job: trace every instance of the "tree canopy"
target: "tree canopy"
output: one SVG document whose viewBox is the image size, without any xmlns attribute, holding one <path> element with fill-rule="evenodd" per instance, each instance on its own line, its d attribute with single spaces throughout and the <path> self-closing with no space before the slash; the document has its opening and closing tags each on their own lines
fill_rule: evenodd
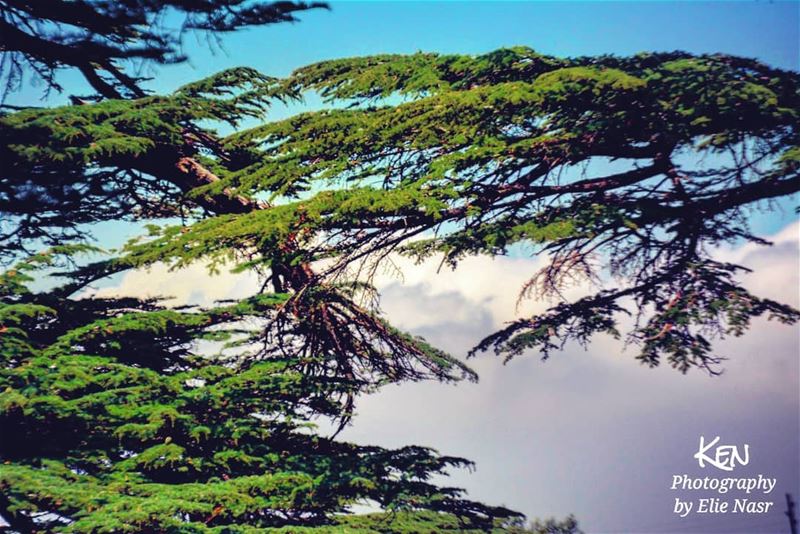
<svg viewBox="0 0 800 534">
<path fill-rule="evenodd" d="M 69 246 L 38 254 L 5 273 L 0 281 L 3 367 L 1 373 L 0 421 L 4 434 L 0 444 L 0 513 L 17 532 L 374 532 L 486 531 L 517 523 L 520 514 L 463 499 L 460 490 L 433 485 L 429 478 L 452 467 L 470 467 L 468 460 L 440 455 L 426 447 L 410 446 L 395 450 L 336 441 L 314 430 L 313 419 L 344 420 L 352 404 L 344 401 L 364 385 L 350 376 L 306 372 L 310 362 L 289 354 L 260 355 L 254 346 L 263 333 L 257 321 L 287 302 L 287 294 L 261 294 L 234 304 L 201 310 L 164 309 L 155 302 L 132 299 L 66 298 L 56 292 L 34 293 L 26 288 L 36 270 L 60 265 L 59 257 L 81 251 Z M 372 502 L 385 512 L 359 515 L 346 513 L 350 504 Z"/>
<path fill-rule="evenodd" d="M 4 213 L 0 251 L 9 266 L 0 283 L 3 365 L 0 374 L 0 423 L 3 427 L 0 512 L 17 531 L 116 532 L 241 532 L 341 530 L 370 532 L 521 529 L 517 512 L 468 500 L 456 489 L 435 485 L 430 477 L 469 463 L 416 445 L 395 450 L 346 443 L 323 435 L 310 424 L 320 418 L 346 426 L 358 395 L 403 380 L 477 378 L 463 362 L 392 326 L 379 314 L 371 274 L 394 253 L 439 260 L 453 267 L 466 255 L 503 255 L 526 248 L 549 259 L 522 289 L 523 296 L 557 298 L 546 313 L 516 321 L 476 345 L 510 357 L 529 352 L 546 356 L 572 339 L 585 343 L 595 332 L 621 335 L 620 318 L 633 311 L 637 318 L 626 336 L 640 345 L 640 360 L 654 366 L 664 358 L 682 372 L 696 365 L 716 373 L 713 335 L 742 334 L 756 315 L 796 322 L 797 310 L 747 292 L 736 279 L 743 267 L 715 260 L 711 249 L 719 244 L 764 240 L 748 231 L 747 214 L 800 189 L 799 75 L 738 57 L 673 53 L 559 59 L 515 47 L 477 56 L 393 55 L 326 61 L 277 80 L 248 68 L 231 69 L 163 95 L 97 89 L 98 101 L 48 109 L 24 109 L 0 116 L 0 208 Z M 85 288 L 112 274 L 161 262 L 180 267 L 203 261 L 209 268 L 257 271 L 264 283 L 259 294 L 210 307 L 168 308 L 163 302 L 90 296 Z M 149 222 L 149 233 L 113 253 L 87 244 L 87 224 L 115 220 Z M 271 103 L 312 93 L 323 95 L 329 106 L 279 121 L 265 120 Z M 598 290 L 573 302 L 563 296 L 569 284 L 589 280 Z M 353 503 L 374 503 L 375 514 L 351 514 Z M 45 274 L 57 280 L 42 289 Z"/>
<path fill-rule="evenodd" d="M 296 290 L 295 302 L 310 295 L 302 288 L 354 282 L 392 252 L 423 259 L 437 254 L 450 266 L 470 254 L 500 255 L 521 244 L 549 257 L 549 264 L 522 289 L 523 295 L 558 297 L 569 284 L 583 279 L 598 285 L 598 291 L 575 302 L 558 301 L 546 314 L 516 321 L 477 345 L 511 357 L 533 348 L 546 356 L 572 338 L 585 343 L 596 331 L 619 335 L 618 322 L 633 301 L 638 317 L 627 337 L 641 346 L 640 360 L 655 366 L 663 355 L 682 372 L 696 365 L 714 371 L 713 335 L 742 334 L 752 317 L 766 314 L 788 323 L 797 320 L 796 310 L 749 293 L 735 279 L 743 267 L 714 260 L 709 248 L 743 240 L 765 242 L 748 230 L 748 214 L 798 190 L 798 75 L 749 60 L 719 55 L 647 54 L 631 57 L 554 58 L 520 47 L 475 57 L 426 54 L 335 60 L 303 68 L 285 80 L 274 80 L 245 68 L 227 71 L 164 96 L 17 113 L 5 119 L 8 169 L 20 179 L 8 179 L 7 211 L 20 217 L 8 248 L 20 247 L 19 239 L 63 238 L 78 223 L 121 217 L 190 216 L 198 210 L 225 214 L 161 229 L 114 263 L 95 267 L 100 273 L 163 261 L 180 266 L 202 259 L 213 262 L 236 258 L 245 267 L 269 270 L 275 291 Z M 294 98 L 316 90 L 336 106 L 220 136 L 198 124 L 209 119 L 231 123 L 260 114 L 274 98 Z"/>
<path fill-rule="evenodd" d="M 369 291 L 362 283 L 318 283 L 291 235 L 276 243 L 269 279 L 275 287 L 238 302 L 222 302 L 210 307 L 168 307 L 159 299 L 101 298 L 86 291 L 92 282 L 138 263 L 129 252 L 101 250 L 86 231 L 99 221 L 183 221 L 187 224 L 267 209 L 266 203 L 227 192 L 193 194 L 215 180 L 213 159 L 227 160 L 227 150 L 208 124 L 236 124 L 244 118 L 262 117 L 272 99 L 288 97 L 281 82 L 248 69 L 232 69 L 164 96 L 149 96 L 117 60 L 144 58 L 160 62 L 177 61 L 175 36 L 158 24 L 166 8 L 185 13 L 187 27 L 219 32 L 243 26 L 292 19 L 292 12 L 315 5 L 254 2 L 95 2 L 2 2 L 4 73 L 13 89 L 26 61 L 56 91 L 55 69 L 77 67 L 97 93 L 73 99 L 73 106 L 22 110 L 0 116 L 3 141 L 0 198 L 3 273 L 0 277 L 0 461 L 0 516 L 9 524 L 1 530 L 17 532 L 357 532 L 524 531 L 520 513 L 468 500 L 460 489 L 435 484 L 432 478 L 473 464 L 418 445 L 392 449 L 344 442 L 335 438 L 352 416 L 356 396 L 386 383 L 427 378 L 454 380 L 476 377 L 462 362 L 389 325 L 373 308 L 357 304 L 354 295 Z M 367 505 L 371 513 L 353 513 L 353 505 Z M 231 241 L 232 253 L 245 245 Z"/>
</svg>

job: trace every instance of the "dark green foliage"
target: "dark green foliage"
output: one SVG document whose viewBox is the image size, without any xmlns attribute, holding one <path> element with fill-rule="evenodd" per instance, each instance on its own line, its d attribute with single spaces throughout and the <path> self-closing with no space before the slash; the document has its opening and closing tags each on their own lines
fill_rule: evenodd
<svg viewBox="0 0 800 534">
<path fill-rule="evenodd" d="M 189 227 L 169 227 L 128 249 L 127 266 L 167 261 L 181 266 L 202 258 L 216 263 L 236 258 L 247 268 L 271 269 L 277 291 L 303 288 L 310 282 L 347 279 L 352 271 L 369 274 L 390 252 L 402 252 L 421 259 L 437 254 L 454 267 L 465 254 L 506 254 L 513 246 L 528 245 L 552 260 L 523 290 L 524 295 L 558 296 L 567 285 L 582 280 L 616 279 L 621 285 L 573 303 L 561 302 L 545 315 L 517 322 L 478 345 L 512 356 L 536 347 L 545 355 L 571 338 L 584 342 L 597 331 L 616 333 L 623 298 L 633 299 L 641 313 L 629 337 L 643 346 L 640 359 L 654 366 L 663 354 L 680 370 L 715 364 L 710 336 L 743 333 L 752 317 L 766 313 L 788 323 L 797 320 L 796 310 L 750 295 L 734 281 L 738 266 L 718 264 L 707 255 L 708 247 L 745 240 L 762 241 L 747 230 L 748 210 L 798 191 L 798 76 L 748 60 L 718 55 L 697 57 L 682 53 L 567 59 L 546 57 L 520 47 L 477 57 L 424 54 L 331 61 L 302 69 L 283 82 L 259 78 L 249 71 L 233 71 L 165 97 L 78 107 L 65 111 L 25 111 L 5 118 L 8 135 L 16 139 L 48 138 L 36 150 L 11 144 L 6 157 L 15 173 L 44 182 L 65 164 L 73 166 L 76 184 L 123 157 L 137 178 L 119 182 L 125 190 L 148 188 L 153 205 L 175 205 L 152 182 L 152 175 L 173 185 L 186 182 L 153 166 L 177 145 L 209 174 L 179 195 L 186 209 L 228 201 L 227 215 L 206 219 Z M 349 108 L 307 113 L 217 139 L 211 131 L 186 136 L 185 127 L 200 119 L 232 120 L 278 97 L 289 98 L 309 89 L 351 103 Z M 324 258 L 328 262 L 321 273 L 293 281 L 283 273 L 287 266 L 309 265 Z M 73 115 L 68 132 L 53 120 L 55 113 Z M 221 82 L 233 92 L 222 96 L 208 89 Z M 26 230 L 34 236 L 43 224 L 41 216 Z M 381 99 L 399 93 L 406 97 L 400 104 Z M 125 116 L 153 118 L 130 123 Z M 116 183 L 103 176 L 104 188 Z M 93 221 L 109 217 L 93 212 Z"/>
<path fill-rule="evenodd" d="M 555 519 L 537 520 L 531 522 L 528 528 L 531 534 L 584 534 L 582 530 L 580 529 L 576 520 L 573 516 L 570 516 L 565 519 L 560 521 Z"/>
<path fill-rule="evenodd" d="M 295 21 L 295 12 L 327 6 L 323 3 L 273 2 L 243 0 L 209 1 L 185 0 L 130 0 L 120 1 L 98 0 L 1 0 L 0 5 L 0 48 L 3 52 L 3 61 L 0 65 L 0 78 L 5 84 L 4 93 L 20 87 L 26 68 L 46 82 L 50 88 L 61 90 L 56 80 L 57 70 L 65 68 L 78 69 L 94 91 L 105 98 L 117 98 L 125 96 L 142 97 L 144 93 L 139 85 L 140 79 L 126 74 L 126 63 L 135 60 L 169 64 L 186 60 L 181 51 L 181 38 L 184 31 L 206 32 L 210 37 L 217 33 L 233 31 L 243 27 Z"/>
<path fill-rule="evenodd" d="M 15 226 L 9 228 L 0 241 L 0 254 L 8 254 L 36 244 L 55 244 L 81 233 L 80 225 L 105 220 L 175 217 L 188 213 L 181 195 L 191 187 L 184 180 L 178 181 L 169 163 L 171 156 L 176 161 L 182 153 L 193 153 L 214 140 L 192 126 L 192 121 L 205 120 L 222 121 L 233 124 L 245 117 L 260 116 L 277 89 L 276 82 L 249 69 L 241 68 L 221 73 L 203 82 L 188 85 L 169 97 L 152 96 L 137 100 L 108 100 L 92 105 L 20 111 L 5 118 L 0 158 L 4 162 L 0 186 L 0 209 L 9 217 L 15 217 Z"/>
<path fill-rule="evenodd" d="M 597 331 L 621 336 L 619 319 L 633 304 L 640 313 L 628 336 L 641 345 L 640 360 L 654 366 L 664 357 L 682 372 L 696 365 L 714 371 L 713 334 L 742 334 L 752 318 L 766 313 L 786 322 L 797 321 L 797 310 L 748 294 L 734 279 L 741 267 L 713 261 L 708 247 L 745 240 L 760 241 L 745 226 L 748 210 L 799 189 L 798 75 L 737 57 L 672 54 L 560 59 L 519 47 L 476 57 L 424 54 L 339 60 L 303 68 L 286 80 L 274 80 L 248 69 L 233 69 L 162 96 L 107 100 L 55 109 L 23 110 L 0 117 L 3 145 L 0 205 L 11 224 L 4 226 L 0 250 L 8 265 L 34 254 L 3 275 L 1 412 L 4 426 L 1 512 L 18 530 L 224 532 L 329 530 L 370 532 L 522 529 L 516 513 L 464 500 L 456 490 L 434 486 L 429 477 L 467 462 L 415 446 L 393 450 L 342 443 L 308 426 L 319 417 L 341 427 L 351 418 L 358 394 L 401 380 L 475 378 L 463 363 L 384 322 L 377 310 L 369 278 L 390 253 L 439 258 L 453 267 L 468 254 L 502 255 L 523 245 L 550 256 L 550 264 L 522 289 L 523 296 L 558 296 L 574 281 L 616 282 L 576 302 L 560 301 L 542 315 L 517 321 L 478 345 L 511 357 L 534 349 L 546 356 L 569 340 L 585 342 Z M 205 309 L 165 309 L 157 302 L 79 297 L 87 284 L 119 272 L 163 262 L 179 267 L 203 261 L 214 271 L 231 268 L 257 272 L 265 282 L 258 296 Z M 54 258 L 83 251 L 83 224 L 121 219 L 156 223 L 145 236 L 99 262 L 52 265 Z M 273 99 L 294 98 L 313 90 L 337 102 L 330 108 L 220 136 L 213 126 L 261 116 Z M 64 284 L 48 291 L 27 291 L 31 270 L 40 266 L 62 277 Z M 375 502 L 377 514 L 349 515 L 350 504 Z"/>
<path fill-rule="evenodd" d="M 33 294 L 26 287 L 34 268 L 52 265 L 55 256 L 42 253 L 2 275 L 2 367 L 0 371 L 0 424 L 5 434 L 0 442 L 2 514 L 17 531 L 106 532 L 265 532 L 293 525 L 328 531 L 354 527 L 360 532 L 498 528 L 517 517 L 513 512 L 464 500 L 459 490 L 435 487 L 427 479 L 449 467 L 471 465 L 464 459 L 440 456 L 423 446 L 389 450 L 340 442 L 318 435 L 310 421 L 322 417 L 338 420 L 348 417 L 346 399 L 364 386 L 357 380 L 308 372 L 308 362 L 275 355 L 266 358 L 253 342 L 262 330 L 258 323 L 287 301 L 288 295 L 266 293 L 232 305 L 202 310 L 182 311 L 159 308 L 155 303 L 113 300 L 60 298 L 57 291 Z M 372 502 L 393 515 L 343 516 L 351 503 Z"/>
<path fill-rule="evenodd" d="M 709 247 L 746 240 L 764 242 L 747 229 L 749 210 L 800 190 L 797 160 L 800 80 L 796 73 L 772 69 L 755 61 L 721 55 L 647 54 L 632 57 L 552 58 L 519 47 L 477 57 L 424 54 L 331 61 L 298 70 L 286 84 L 294 91 L 313 90 L 328 98 L 350 102 L 350 108 L 310 113 L 233 135 L 225 141 L 232 151 L 250 155 L 250 164 L 227 173 L 207 190 L 300 198 L 282 208 L 303 214 L 302 226 L 318 240 L 310 254 L 339 259 L 328 274 L 396 249 L 421 259 L 437 254 L 454 267 L 465 254 L 505 254 L 516 244 L 550 255 L 551 262 L 524 287 L 522 296 L 557 297 L 573 282 L 615 279 L 621 285 L 575 302 L 560 302 L 544 315 L 519 321 L 483 341 L 476 349 L 493 349 L 510 357 L 535 347 L 545 356 L 570 339 L 586 342 L 593 332 L 616 333 L 624 298 L 634 300 L 639 319 L 627 337 L 642 345 L 641 360 L 655 366 L 665 354 L 672 365 L 684 372 L 695 365 L 714 371 L 710 336 L 743 333 L 752 317 L 766 314 L 788 323 L 798 320 L 797 310 L 749 294 L 734 279 L 739 266 L 717 263 L 708 256 Z M 309 193 L 334 186 L 346 192 L 322 192 L 306 199 Z M 204 239 L 202 226 L 183 240 Z M 400 103 L 383 98 L 398 94 L 406 96 Z"/>
</svg>

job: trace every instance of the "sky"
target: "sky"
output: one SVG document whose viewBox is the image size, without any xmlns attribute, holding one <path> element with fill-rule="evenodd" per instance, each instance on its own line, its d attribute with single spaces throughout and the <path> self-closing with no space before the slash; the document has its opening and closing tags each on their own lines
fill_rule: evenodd
<svg viewBox="0 0 800 534">
<path fill-rule="evenodd" d="M 389 387 L 360 401 L 355 421 L 340 438 L 384 446 L 425 445 L 476 461 L 475 472 L 456 472 L 445 483 L 465 487 L 473 499 L 511 507 L 533 517 L 576 515 L 586 532 L 788 532 L 783 494 L 790 491 L 800 499 L 800 329 L 759 320 L 745 337 L 718 343 L 719 351 L 729 357 L 722 376 L 713 378 L 696 371 L 685 376 L 667 367 L 648 369 L 635 362 L 635 348 L 598 336 L 587 349 L 571 346 L 545 363 L 530 354 L 506 364 L 488 354 L 469 361 L 481 376 L 479 384 L 410 384 Z M 154 77 L 149 88 L 162 93 L 227 67 L 246 64 L 276 77 L 315 61 L 358 55 L 426 51 L 446 53 L 483 53 L 503 46 L 524 45 L 552 55 L 630 54 L 642 51 L 721 52 L 756 58 L 777 67 L 797 70 L 800 66 L 800 3 L 768 2 L 623 2 L 557 3 L 535 2 L 333 2 L 331 11 L 304 12 L 301 23 L 253 29 L 226 36 L 213 53 L 191 36 L 185 44 L 192 63 L 143 71 Z M 515 310 L 516 293 L 541 263 L 541 258 L 470 258 L 457 271 L 435 274 L 435 264 L 403 265 L 403 280 L 386 276 L 379 280 L 383 309 L 390 321 L 461 357 L 484 336 L 521 313 L 542 310 L 546 303 L 527 303 L 524 310 Z M 772 511 L 762 515 L 725 514 L 676 518 L 673 501 L 711 495 L 669 489 L 673 475 L 716 476 L 719 472 L 700 468 L 693 458 L 701 435 L 728 444 L 749 444 L 750 463 L 729 476 L 777 477 L 777 486 L 770 495 L 750 498 L 775 501 Z M 740 246 L 716 251 L 716 257 L 740 261 L 756 269 L 745 281 L 755 292 L 797 305 L 800 291 L 800 226 L 790 210 L 760 217 L 756 228 L 774 237 L 774 247 Z M 176 274 L 157 266 L 149 272 L 129 273 L 101 291 L 176 295 L 176 302 L 209 302 L 213 299 L 248 295 L 257 283 L 246 276 L 224 275 L 210 285 L 201 266 Z M 115 224 L 104 227 L 98 235 L 111 246 L 136 232 L 135 228 Z M 34 87 L 12 97 L 8 103 L 37 103 L 42 89 Z M 62 79 L 68 89 L 80 87 L 73 76 Z M 63 103 L 66 97 L 52 94 L 45 104 Z M 274 119 L 298 111 L 276 108 Z"/>
</svg>

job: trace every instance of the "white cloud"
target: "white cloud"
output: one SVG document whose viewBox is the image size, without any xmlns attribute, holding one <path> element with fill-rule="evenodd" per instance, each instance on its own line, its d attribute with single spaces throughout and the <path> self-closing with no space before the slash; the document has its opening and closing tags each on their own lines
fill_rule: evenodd
<svg viewBox="0 0 800 534">
<path fill-rule="evenodd" d="M 199 263 L 182 269 L 172 270 L 166 264 L 158 263 L 148 268 L 128 271 L 123 276 L 119 284 L 89 291 L 86 294 L 100 296 L 125 296 L 145 298 L 153 297 L 164 298 L 167 305 L 178 306 L 189 304 L 196 305 L 209 305 L 216 301 L 227 299 L 239 299 L 255 293 L 259 286 L 258 278 L 252 273 L 233 274 L 225 271 L 215 275 L 210 274 L 206 266 Z"/>
</svg>

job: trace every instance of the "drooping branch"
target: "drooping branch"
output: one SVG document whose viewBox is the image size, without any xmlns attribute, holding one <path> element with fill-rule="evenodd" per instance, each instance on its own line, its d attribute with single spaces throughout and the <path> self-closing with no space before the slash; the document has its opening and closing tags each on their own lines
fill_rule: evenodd
<svg viewBox="0 0 800 534">
<path fill-rule="evenodd" d="M 325 3 L 275 2 L 236 0 L 223 3 L 176 0 L 155 3 L 145 0 L 116 3 L 88 1 L 73 2 L 32 0 L 3 0 L 0 4 L 0 52 L 5 60 L 9 56 L 21 72 L 20 64 L 25 63 L 51 87 L 61 91 L 55 80 L 55 71 L 64 68 L 77 68 L 95 92 L 105 98 L 140 97 L 145 95 L 139 85 L 140 80 L 127 74 L 120 64 L 133 60 L 151 61 L 157 63 L 174 63 L 186 59 L 180 51 L 182 32 L 188 30 L 215 33 L 230 32 L 244 27 L 295 21 L 297 13 L 304 10 L 328 7 Z M 180 29 L 175 29 L 162 21 L 168 15 L 185 17 Z M 12 73 L 0 72 L 8 87 Z"/>
</svg>

